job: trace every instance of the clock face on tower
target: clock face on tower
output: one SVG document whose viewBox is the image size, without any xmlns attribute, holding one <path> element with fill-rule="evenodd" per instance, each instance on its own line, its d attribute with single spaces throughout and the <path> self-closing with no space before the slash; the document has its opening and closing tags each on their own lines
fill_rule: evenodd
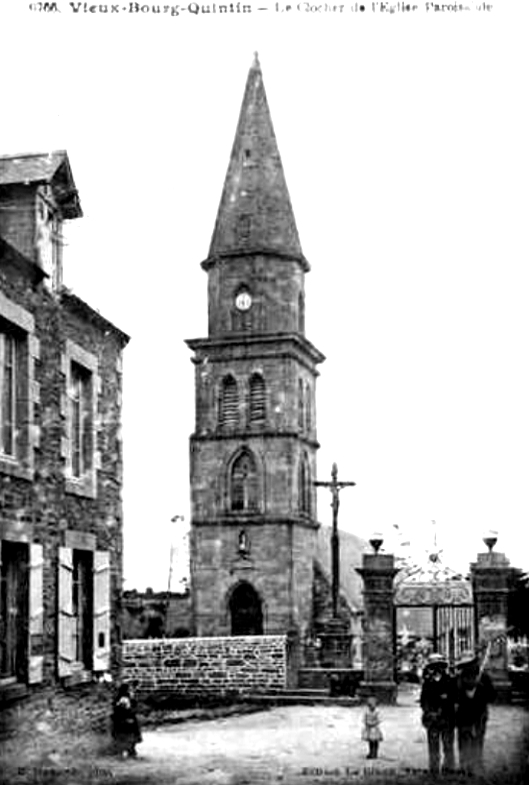
<svg viewBox="0 0 529 785">
<path fill-rule="evenodd" d="M 249 310 L 252 304 L 252 298 L 250 294 L 247 290 L 243 290 L 238 293 L 235 299 L 235 304 L 237 309 L 241 311 L 245 311 Z"/>
</svg>

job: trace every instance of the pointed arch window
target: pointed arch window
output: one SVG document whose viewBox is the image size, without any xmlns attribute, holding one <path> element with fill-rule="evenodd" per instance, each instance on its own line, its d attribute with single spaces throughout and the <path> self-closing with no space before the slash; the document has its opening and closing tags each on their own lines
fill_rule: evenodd
<svg viewBox="0 0 529 785">
<path fill-rule="evenodd" d="M 257 468 L 254 456 L 248 451 L 243 451 L 235 460 L 231 468 L 230 477 L 230 506 L 232 511 L 248 512 L 257 510 L 258 504 L 258 479 Z"/>
<path fill-rule="evenodd" d="M 223 378 L 221 385 L 219 409 L 219 425 L 223 427 L 233 427 L 237 425 L 238 419 L 238 390 L 237 383 L 234 377 L 230 375 Z"/>
<path fill-rule="evenodd" d="M 298 381 L 298 428 L 303 431 L 304 425 L 304 391 L 303 382 L 300 378 Z"/>
<path fill-rule="evenodd" d="M 311 390 L 310 385 L 307 383 L 305 387 L 305 414 L 306 428 L 307 432 L 310 432 L 312 427 L 312 413 Z"/>
<path fill-rule="evenodd" d="M 307 455 L 305 453 L 301 458 L 299 470 L 299 505 L 300 511 L 310 516 L 312 509 L 312 487 L 310 467 Z"/>
<path fill-rule="evenodd" d="M 249 420 L 251 425 L 264 425 L 266 418 L 266 391 L 265 382 L 263 376 L 258 373 L 253 373 L 250 379 L 249 386 Z"/>
</svg>

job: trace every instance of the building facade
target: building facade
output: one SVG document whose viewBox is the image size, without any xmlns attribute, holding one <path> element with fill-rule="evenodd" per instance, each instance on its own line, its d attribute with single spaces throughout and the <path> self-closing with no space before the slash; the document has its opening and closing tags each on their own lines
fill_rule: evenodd
<svg viewBox="0 0 529 785">
<path fill-rule="evenodd" d="M 202 266 L 208 277 L 208 337 L 186 341 L 195 354 L 196 423 L 190 442 L 191 505 L 191 589 L 195 634 L 200 635 L 283 633 L 294 626 L 301 634 L 312 625 L 312 601 L 317 525 L 315 488 L 317 443 L 315 403 L 317 368 L 324 358 L 305 336 L 305 275 L 310 269 L 301 247 L 265 93 L 260 65 L 256 59 L 249 72 L 239 120 L 209 252 Z"/>
<path fill-rule="evenodd" d="M 105 673 L 118 673 L 120 637 L 119 606 L 122 578 L 122 467 L 121 422 L 122 353 L 129 338 L 76 295 L 64 288 L 62 281 L 62 222 L 82 216 L 79 198 L 65 151 L 42 155 L 5 156 L 0 158 L 0 527 L 1 586 L 0 597 L 0 698 L 5 709 L 4 722 L 33 717 L 37 706 L 53 707 L 55 718 L 61 718 L 61 707 L 82 698 L 91 701 L 90 687 Z M 78 706 L 77 717 L 91 717 Z"/>
<path fill-rule="evenodd" d="M 189 590 L 181 592 L 168 591 L 154 591 L 148 587 L 144 592 L 133 590 L 127 590 L 123 592 L 122 603 L 122 639 L 175 638 L 188 637 L 192 629 L 191 606 L 191 598 Z"/>
</svg>

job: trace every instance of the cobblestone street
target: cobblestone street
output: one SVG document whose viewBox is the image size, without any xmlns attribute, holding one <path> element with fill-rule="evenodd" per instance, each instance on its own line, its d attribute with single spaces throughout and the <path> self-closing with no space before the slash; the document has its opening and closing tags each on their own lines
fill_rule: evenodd
<svg viewBox="0 0 529 785">
<path fill-rule="evenodd" d="M 325 785 L 371 779 L 377 782 L 414 782 L 424 780 L 427 755 L 425 733 L 421 726 L 416 693 L 408 693 L 398 706 L 382 707 L 384 739 L 379 760 L 366 761 L 366 744 L 360 740 L 362 707 L 324 706 L 303 706 L 279 707 L 266 711 L 200 722 L 194 721 L 145 729 L 138 760 L 121 760 L 106 756 L 94 760 L 72 761 L 66 752 L 55 758 L 50 771 L 26 771 L 26 778 L 16 775 L 5 781 L 54 781 L 76 784 L 81 781 L 123 783 L 177 783 L 181 785 L 242 785 L 246 783 L 291 783 L 309 785 L 316 782 Z M 529 731 L 529 714 L 524 708 L 492 706 L 486 741 L 486 760 L 487 778 L 499 783 L 521 782 L 521 739 Z"/>
</svg>

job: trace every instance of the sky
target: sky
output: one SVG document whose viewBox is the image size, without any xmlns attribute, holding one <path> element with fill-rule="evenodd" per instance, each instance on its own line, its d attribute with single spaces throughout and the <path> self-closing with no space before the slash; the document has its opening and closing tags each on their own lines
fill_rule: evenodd
<svg viewBox="0 0 529 785">
<path fill-rule="evenodd" d="M 433 545 L 434 530 L 444 563 L 463 572 L 484 548 L 482 537 L 490 529 L 498 531 L 498 546 L 516 566 L 529 570 L 529 288 L 527 223 L 529 174 L 527 88 L 529 54 L 525 38 L 527 11 L 522 0 L 497 2 L 487 11 L 428 12 L 422 0 L 417 12 L 349 11 L 336 12 L 276 11 L 274 3 L 253 4 L 249 14 L 181 14 L 75 12 L 60 0 L 57 13 L 39 13 L 20 0 L 2 0 L 0 11 L 2 92 L 1 153 L 67 149 L 85 216 L 66 227 L 65 284 L 132 337 L 125 351 L 123 400 L 125 588 L 168 588 L 170 549 L 174 545 L 173 590 L 185 572 L 184 537 L 190 521 L 188 442 L 194 423 L 194 372 L 184 340 L 207 335 L 206 273 L 199 267 L 208 251 L 249 67 L 257 51 L 304 254 L 313 268 L 306 278 L 306 335 L 326 356 L 317 385 L 318 479 L 328 479 L 335 461 L 341 478 L 357 484 L 341 493 L 340 527 L 368 539 L 375 530 L 383 533 L 386 550 L 421 560 Z M 331 523 L 330 493 L 318 490 L 318 518 Z"/>
</svg>

